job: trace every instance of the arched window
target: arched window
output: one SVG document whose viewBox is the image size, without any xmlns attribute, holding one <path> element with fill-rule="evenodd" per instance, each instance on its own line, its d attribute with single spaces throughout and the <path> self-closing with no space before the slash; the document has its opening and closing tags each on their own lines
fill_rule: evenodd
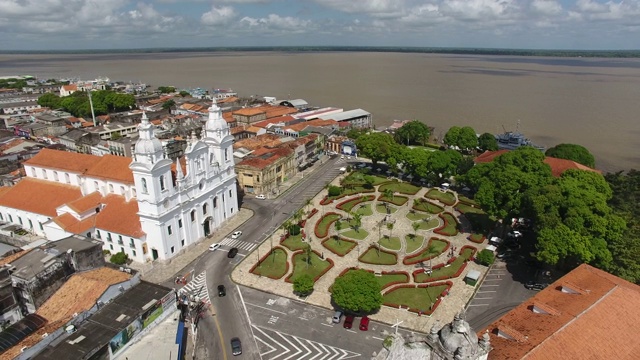
<svg viewBox="0 0 640 360">
<path fill-rule="evenodd" d="M 226 161 L 230 160 L 228 158 L 228 149 L 225 149 L 224 155 L 225 157 L 225 161 Z"/>
<path fill-rule="evenodd" d="M 147 182 L 145 178 L 142 178 L 142 191 L 145 195 L 146 194 L 148 193 Z"/>
<path fill-rule="evenodd" d="M 193 222 L 195 221 L 196 215 L 196 211 L 194 210 L 192 210 L 190 214 L 191 220 Z"/>
<path fill-rule="evenodd" d="M 109 193 L 114 193 L 114 188 L 113 184 L 109 184 L 108 186 L 109 190 Z"/>
<path fill-rule="evenodd" d="M 161 175 L 159 179 L 160 181 L 160 190 L 163 191 L 165 190 L 165 184 L 164 175 Z"/>
<path fill-rule="evenodd" d="M 202 207 L 203 215 L 206 215 L 207 213 L 208 208 L 208 204 L 205 203 Z"/>
<path fill-rule="evenodd" d="M 56 182 L 60 180 L 59 179 L 58 172 L 56 171 L 54 171 L 54 179 Z"/>
<path fill-rule="evenodd" d="M 94 181 L 94 191 L 99 191 L 99 185 L 97 181 Z"/>
<path fill-rule="evenodd" d="M 216 196 L 213 200 L 213 207 L 216 208 L 217 208 L 217 198 Z"/>
<path fill-rule="evenodd" d="M 68 185 L 70 182 L 70 177 L 68 173 L 65 173 L 65 180 Z"/>
</svg>

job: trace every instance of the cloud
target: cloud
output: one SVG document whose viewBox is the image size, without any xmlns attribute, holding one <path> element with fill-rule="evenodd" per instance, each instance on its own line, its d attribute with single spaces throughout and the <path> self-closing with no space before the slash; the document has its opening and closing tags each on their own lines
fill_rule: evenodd
<svg viewBox="0 0 640 360">
<path fill-rule="evenodd" d="M 227 6 L 217 7 L 213 6 L 209 12 L 202 14 L 201 18 L 201 22 L 205 25 L 213 26 L 224 25 L 229 24 L 237 15 L 233 7 Z"/>
<path fill-rule="evenodd" d="M 405 0 L 313 0 L 318 4 L 343 12 L 353 14 L 365 14 L 376 17 L 398 17 L 404 13 L 405 4 Z"/>
<path fill-rule="evenodd" d="M 534 13 L 538 13 L 536 14 L 551 16 L 560 14 L 563 10 L 562 6 L 555 0 L 534 0 L 530 6 Z"/>
<path fill-rule="evenodd" d="M 268 16 L 261 18 L 244 17 L 240 21 L 241 25 L 253 30 L 258 30 L 261 32 L 267 32 L 274 35 L 282 35 L 307 32 L 312 26 L 313 22 L 309 20 L 304 20 L 288 16 L 283 17 L 276 14 L 269 14 Z"/>
</svg>

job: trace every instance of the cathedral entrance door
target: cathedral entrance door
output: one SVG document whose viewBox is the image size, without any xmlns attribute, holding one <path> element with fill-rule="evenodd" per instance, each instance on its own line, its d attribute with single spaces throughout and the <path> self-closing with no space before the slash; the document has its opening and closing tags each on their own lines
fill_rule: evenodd
<svg viewBox="0 0 640 360">
<path fill-rule="evenodd" d="M 211 234 L 211 227 L 212 217 L 210 216 L 206 218 L 203 223 L 204 236 L 207 237 Z"/>
</svg>

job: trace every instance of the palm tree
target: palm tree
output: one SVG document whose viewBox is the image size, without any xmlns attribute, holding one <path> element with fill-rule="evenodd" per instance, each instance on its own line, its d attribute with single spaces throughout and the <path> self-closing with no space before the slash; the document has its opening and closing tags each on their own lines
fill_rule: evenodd
<svg viewBox="0 0 640 360">
<path fill-rule="evenodd" d="M 313 199 L 309 198 L 307 199 L 306 199 L 304 204 L 306 212 L 309 213 L 308 207 L 312 204 L 312 200 Z"/>
<path fill-rule="evenodd" d="M 413 231 L 414 229 L 413 240 L 415 240 L 417 236 L 417 231 L 420 227 L 420 224 L 417 222 L 413 222 L 412 225 Z"/>
<path fill-rule="evenodd" d="M 394 197 L 394 193 L 390 188 L 389 190 L 388 188 L 383 191 L 384 198 L 385 196 L 387 199 L 391 198 L 393 202 Z"/>
<path fill-rule="evenodd" d="M 340 237 L 339 232 L 342 228 L 342 223 L 339 218 L 335 223 L 336 233 L 334 236 L 338 244 L 340 244 Z"/>
<path fill-rule="evenodd" d="M 362 214 L 356 213 L 353 214 L 354 225 L 353 223 L 356 232 L 358 233 L 359 231 L 360 225 L 361 227 Z"/>
<path fill-rule="evenodd" d="M 311 254 L 312 252 L 310 244 L 306 244 L 308 245 L 305 248 L 305 253 L 306 257 L 307 269 L 311 264 Z"/>
<path fill-rule="evenodd" d="M 387 223 L 387 227 L 390 233 L 389 234 L 389 238 L 390 240 L 392 236 L 392 232 L 394 225 L 394 224 L 390 222 L 391 223 Z"/>
</svg>

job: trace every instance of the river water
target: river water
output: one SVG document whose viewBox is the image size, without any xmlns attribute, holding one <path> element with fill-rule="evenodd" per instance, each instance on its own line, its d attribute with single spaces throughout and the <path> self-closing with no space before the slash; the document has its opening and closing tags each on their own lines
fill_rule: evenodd
<svg viewBox="0 0 640 360">
<path fill-rule="evenodd" d="M 144 82 L 153 86 L 170 85 L 179 87 L 230 88 L 242 95 L 274 96 L 279 99 L 302 98 L 314 106 L 332 106 L 347 109 L 362 108 L 372 113 L 376 126 L 388 125 L 394 119 L 417 119 L 436 128 L 436 135 L 442 136 L 451 125 L 472 126 L 478 133 L 487 132 L 496 133 L 518 128 L 535 143 L 549 147 L 562 142 L 580 144 L 587 147 L 596 157 L 596 166 L 604 172 L 640 168 L 640 59 L 561 58 L 403 53 L 331 52 L 310 53 L 270 52 L 209 53 L 191 53 L 0 55 L 0 76 L 28 74 L 42 78 L 78 77 L 84 79 L 106 76 L 113 80 Z"/>
</svg>

